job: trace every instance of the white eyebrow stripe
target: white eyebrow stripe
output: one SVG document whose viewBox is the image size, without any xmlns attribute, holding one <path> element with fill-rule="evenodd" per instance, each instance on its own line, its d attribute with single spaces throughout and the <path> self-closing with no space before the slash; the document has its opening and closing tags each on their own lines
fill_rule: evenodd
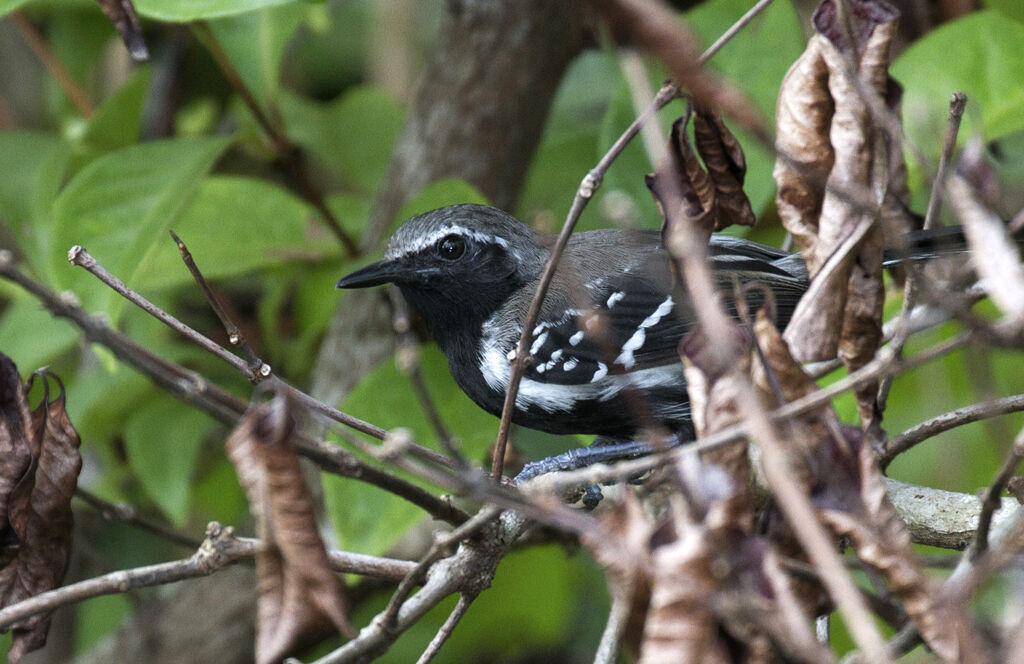
<svg viewBox="0 0 1024 664">
<path fill-rule="evenodd" d="M 495 244 L 507 250 L 509 246 L 507 241 L 499 236 L 486 234 L 459 225 L 447 225 L 436 230 L 431 234 L 417 238 L 413 243 L 396 246 L 389 246 L 385 252 L 384 258 L 392 260 L 416 253 L 434 245 L 442 238 L 453 234 L 468 238 L 483 243 Z"/>
</svg>

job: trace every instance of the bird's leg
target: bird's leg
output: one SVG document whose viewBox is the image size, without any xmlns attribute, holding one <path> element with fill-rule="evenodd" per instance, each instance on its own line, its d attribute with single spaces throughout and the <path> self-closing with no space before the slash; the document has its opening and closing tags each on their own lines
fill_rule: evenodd
<svg viewBox="0 0 1024 664">
<path fill-rule="evenodd" d="M 537 476 L 553 472 L 575 470 L 594 464 L 643 456 L 659 449 L 664 449 L 663 445 L 656 446 L 644 440 L 622 440 L 599 435 L 589 447 L 573 449 L 564 453 L 527 463 L 513 481 L 517 486 Z M 603 496 L 597 484 L 586 486 L 582 500 L 584 506 L 588 511 L 597 506 Z M 680 437 L 672 441 L 673 447 L 684 442 Z"/>
</svg>

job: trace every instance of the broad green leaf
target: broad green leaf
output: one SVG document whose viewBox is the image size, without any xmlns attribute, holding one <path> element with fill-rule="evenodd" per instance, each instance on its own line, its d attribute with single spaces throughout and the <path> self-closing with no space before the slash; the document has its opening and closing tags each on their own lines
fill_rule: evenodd
<svg viewBox="0 0 1024 664">
<path fill-rule="evenodd" d="M 592 127 L 576 131 L 562 131 L 544 140 L 539 147 L 528 169 L 519 204 L 523 219 L 528 219 L 530 214 L 540 209 L 550 210 L 556 216 L 552 221 L 555 228 L 560 228 L 569 209 L 582 179 L 593 165 L 594 157 L 597 151 L 597 129 Z M 592 212 L 581 221 L 592 220 L 596 216 Z"/>
<path fill-rule="evenodd" d="M 996 10 L 1024 24 L 1024 3 L 1019 0 L 984 0 L 983 5 L 987 8 Z"/>
<path fill-rule="evenodd" d="M 187 519 L 193 474 L 203 438 L 214 424 L 205 414 L 162 395 L 137 407 L 124 427 L 125 446 L 131 467 L 148 494 L 175 525 L 182 525 Z"/>
<path fill-rule="evenodd" d="M 708 64 L 744 92 L 756 105 L 769 125 L 774 122 L 776 102 L 781 81 L 788 69 L 803 51 L 805 40 L 800 19 L 791 0 L 776 0 L 712 57 Z M 698 34 L 706 45 L 710 45 L 739 19 L 753 4 L 748 0 L 708 0 L 686 13 L 687 25 Z"/>
<path fill-rule="evenodd" d="M 140 133 L 142 111 L 150 79 L 150 67 L 141 67 L 113 94 L 105 100 L 88 122 L 80 146 L 87 154 L 105 152 L 128 146 L 138 141 Z"/>
<path fill-rule="evenodd" d="M 60 355 L 72 348 L 78 339 L 78 330 L 70 322 L 52 316 L 35 297 L 26 295 L 10 302 L 0 315 L 0 349 L 27 372 L 50 364 Z"/>
<path fill-rule="evenodd" d="M 83 168 L 67 186 L 54 204 L 55 225 L 52 245 L 48 248 L 53 281 L 65 287 L 75 282 L 81 286 L 83 271 L 67 266 L 66 254 L 71 245 L 84 245 L 112 273 L 128 284 L 136 283 L 148 269 L 149 253 L 156 242 L 165 242 L 166 230 L 189 203 L 196 188 L 230 142 L 226 137 L 156 141 L 127 147 L 100 157 Z M 96 290 L 76 288 L 87 304 L 96 305 Z M 115 312 L 120 310 L 120 304 L 103 308 Z M 110 303 L 113 295 L 109 293 L 102 302 Z"/>
<path fill-rule="evenodd" d="M 938 28 L 911 45 L 894 63 L 891 74 L 904 85 L 903 105 L 904 125 L 909 136 L 919 148 L 935 158 L 939 154 L 947 116 L 949 98 L 954 91 L 963 91 L 968 96 L 968 105 L 960 135 L 964 140 L 979 131 L 989 142 L 1024 128 L 1024 48 L 1024 24 L 1009 19 L 1001 12 L 986 10 L 968 15 Z"/>
<path fill-rule="evenodd" d="M 46 265 L 39 238 L 48 232 L 49 212 L 66 170 L 71 150 L 66 142 L 54 135 L 28 131 L 0 131 L 0 219 L 12 231 L 19 246 L 31 264 L 39 271 Z"/>
<path fill-rule="evenodd" d="M 376 88 L 356 86 L 334 102 L 324 105 L 290 94 L 281 94 L 280 108 L 289 136 L 310 153 L 315 154 L 347 183 L 362 193 L 371 194 L 380 186 L 390 161 L 392 151 L 404 123 L 404 111 L 399 103 Z"/>
<path fill-rule="evenodd" d="M 297 0 L 134 0 L 135 8 L 141 16 L 171 22 L 187 22 L 246 13 L 264 7 L 293 3 Z"/>
<path fill-rule="evenodd" d="M 275 97 L 278 89 L 280 66 L 285 49 L 303 18 L 306 10 L 305 3 L 294 2 L 265 8 L 215 20 L 209 23 L 211 30 L 250 90 L 263 103 Z"/>
<path fill-rule="evenodd" d="M 342 547 L 348 550 L 377 554 L 384 552 L 409 527 L 426 516 L 421 509 L 384 491 L 350 479 L 324 475 L 325 499 Z M 410 429 L 418 442 L 437 448 L 436 436 L 416 398 L 408 379 L 399 372 L 393 361 L 388 361 L 369 374 L 343 404 L 341 410 L 388 429 L 400 427 Z M 465 454 L 470 460 L 481 460 L 497 432 L 498 420 L 475 405 L 459 389 L 450 376 L 445 358 L 436 347 L 423 347 L 421 355 L 421 369 L 426 386 L 451 434 L 460 440 Z"/>
<path fill-rule="evenodd" d="M 337 252 L 337 243 L 314 220 L 312 208 L 292 194 L 266 181 L 236 176 L 211 176 L 198 185 L 193 198 L 171 226 L 187 246 L 200 269 L 208 279 L 219 279 L 297 260 L 315 260 Z M 193 282 L 182 261 L 179 252 L 167 233 L 161 233 L 146 270 L 140 273 L 132 286 L 141 289 L 165 288 Z"/>
<path fill-rule="evenodd" d="M 437 208 L 455 204 L 488 204 L 486 198 L 472 185 L 462 180 L 451 178 L 446 178 L 430 182 L 413 196 L 401 209 L 395 221 L 401 221 Z"/>
</svg>

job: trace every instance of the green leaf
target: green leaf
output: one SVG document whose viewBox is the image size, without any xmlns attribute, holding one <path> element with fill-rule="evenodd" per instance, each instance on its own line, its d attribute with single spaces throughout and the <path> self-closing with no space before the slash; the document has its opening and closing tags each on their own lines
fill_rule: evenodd
<svg viewBox="0 0 1024 664">
<path fill-rule="evenodd" d="M 296 0 L 133 0 L 138 13 L 142 16 L 169 22 L 187 22 L 246 13 L 264 7 L 294 3 Z"/>
<path fill-rule="evenodd" d="M 927 155 L 939 156 L 948 110 L 949 98 L 954 91 L 964 91 L 969 100 L 960 136 L 963 140 L 980 131 L 986 140 L 991 141 L 1024 129 L 1024 51 L 1024 26 L 993 9 L 970 14 L 941 26 L 910 46 L 892 66 L 892 75 L 904 85 L 903 105 L 904 125 L 909 136 Z"/>
<path fill-rule="evenodd" d="M 541 209 L 549 210 L 555 215 L 554 224 L 559 228 L 570 207 L 580 183 L 593 164 L 597 150 L 597 132 L 594 127 L 581 130 L 560 132 L 541 143 L 529 167 L 519 205 L 522 218 L 527 219 L 532 212 Z"/>
<path fill-rule="evenodd" d="M 800 19 L 792 2 L 775 2 L 761 13 L 709 61 L 709 66 L 733 83 L 751 99 L 769 126 L 774 125 L 777 97 L 781 82 L 789 68 L 803 51 L 805 41 Z M 774 156 L 751 135 L 731 127 L 743 147 L 747 161 L 747 172 L 744 188 L 754 211 L 759 214 L 774 199 L 775 185 L 772 175 Z M 687 12 L 687 23 L 709 46 L 751 7 L 749 0 L 710 0 Z"/>
<path fill-rule="evenodd" d="M 211 21 L 209 26 L 251 92 L 264 103 L 275 97 L 278 90 L 280 66 L 286 48 L 303 19 L 306 9 L 303 3 L 288 3 Z"/>
<path fill-rule="evenodd" d="M 353 480 L 324 475 L 324 485 L 326 502 L 342 546 L 347 550 L 377 554 L 383 553 L 409 527 L 426 516 L 421 509 L 384 491 Z M 343 411 L 388 429 L 400 427 L 410 429 L 418 442 L 437 447 L 437 438 L 416 398 L 408 379 L 389 361 L 378 367 L 363 380 L 342 406 Z M 439 350 L 433 347 L 424 347 L 421 356 L 421 369 L 426 386 L 451 434 L 459 439 L 467 458 L 481 460 L 497 432 L 498 419 L 485 412 L 469 400 L 455 384 L 449 373 L 447 362 Z"/>
<path fill-rule="evenodd" d="M 0 0 L 0 17 L 12 12 L 28 2 L 30 0 Z"/>
<path fill-rule="evenodd" d="M 219 279 L 297 260 L 314 260 L 337 253 L 337 243 L 315 221 L 311 207 L 287 191 L 265 181 L 236 176 L 211 176 L 197 186 L 193 199 L 174 222 L 172 228 L 185 243 L 204 276 L 209 279 Z M 182 262 L 179 252 L 167 234 L 161 234 L 146 271 L 140 273 L 131 286 L 141 289 L 167 288 L 192 282 L 192 278 Z"/>
<path fill-rule="evenodd" d="M 133 412 L 124 429 L 125 446 L 131 467 L 147 493 L 175 525 L 182 525 L 187 520 L 192 479 L 203 438 L 214 424 L 205 414 L 162 396 L 143 404 Z"/>
<path fill-rule="evenodd" d="M 34 267 L 39 270 L 45 266 L 40 237 L 47 234 L 50 208 L 57 195 L 71 153 L 70 146 L 55 135 L 26 131 L 6 131 L 0 133 L 0 201 L 0 219 L 14 234 L 20 248 Z"/>
<path fill-rule="evenodd" d="M 156 141 L 127 147 L 105 155 L 88 164 L 66 187 L 54 204 L 55 223 L 53 244 L 49 249 L 49 262 L 53 280 L 64 287 L 82 282 L 82 270 L 69 268 L 65 254 L 72 245 L 84 245 L 113 274 L 128 284 L 137 283 L 148 268 L 149 253 L 156 242 L 165 242 L 166 230 L 190 201 L 194 191 L 230 142 L 225 137 Z M 106 310 L 116 315 L 121 303 L 111 304 L 115 294 L 109 292 L 98 301 L 97 290 L 77 288 L 76 292 L 90 305 L 106 302 Z"/>
<path fill-rule="evenodd" d="M 792 2 L 775 2 L 756 17 L 735 37 L 710 59 L 709 66 L 731 81 L 751 99 L 769 123 L 774 123 L 776 102 L 781 81 L 788 69 L 803 51 L 805 40 L 800 19 Z M 708 46 L 734 24 L 752 6 L 750 0 L 708 0 L 686 13 L 687 24 Z"/>
<path fill-rule="evenodd" d="M 281 94 L 280 108 L 289 136 L 310 153 L 317 155 L 324 163 L 358 191 L 367 194 L 375 193 L 386 173 L 392 151 L 404 123 L 404 111 L 399 102 L 373 87 L 354 87 L 335 102 L 325 105 L 291 94 Z"/>
<path fill-rule="evenodd" d="M 128 146 L 139 140 L 143 105 L 149 87 L 150 67 L 141 67 L 113 94 L 105 100 L 90 119 L 81 140 L 80 148 L 88 154 L 101 153 Z"/>
<path fill-rule="evenodd" d="M 23 373 L 51 364 L 56 358 L 74 346 L 78 338 L 78 330 L 66 320 L 53 317 L 40 303 L 35 297 L 26 294 L 11 301 L 0 316 L 0 340 L 2 340 L 2 351 L 13 359 L 17 365 L 23 369 Z"/>
<path fill-rule="evenodd" d="M 1024 4 L 1019 0 L 984 0 L 983 5 L 987 8 L 996 10 L 1024 24 Z"/>
</svg>

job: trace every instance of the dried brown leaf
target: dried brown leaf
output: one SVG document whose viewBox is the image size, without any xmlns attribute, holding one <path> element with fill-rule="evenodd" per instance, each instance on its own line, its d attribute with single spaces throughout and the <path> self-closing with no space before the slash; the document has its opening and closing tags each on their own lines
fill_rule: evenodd
<svg viewBox="0 0 1024 664">
<path fill-rule="evenodd" d="M 749 381 L 750 355 L 746 350 L 750 343 L 749 335 L 738 325 L 731 328 L 735 336 L 731 344 L 738 350 L 732 355 L 737 359 L 726 368 L 716 366 L 716 353 L 709 352 L 707 336 L 699 329 L 683 338 L 680 347 L 691 405 L 691 412 L 698 438 L 707 436 L 735 424 L 742 419 L 743 407 L 740 401 L 744 386 Z M 751 532 L 753 524 L 753 501 L 749 489 L 751 482 L 751 470 L 747 444 L 743 442 L 716 448 L 703 455 L 705 462 L 718 466 L 727 473 L 735 488 L 731 497 L 726 500 L 732 526 L 744 532 Z"/>
<path fill-rule="evenodd" d="M 715 215 L 715 230 L 720 231 L 732 224 L 752 226 L 756 223 L 756 218 L 743 188 L 746 169 L 745 156 L 739 143 L 716 112 L 697 110 L 694 116 L 694 137 L 696 148 L 707 169 L 709 178 L 714 187 Z"/>
<path fill-rule="evenodd" d="M 887 68 L 897 12 L 881 0 L 853 0 L 845 5 L 849 15 L 845 17 L 833 0 L 824 0 L 814 16 L 817 33 L 798 63 L 792 68 L 780 94 L 777 145 L 781 154 L 775 168 L 780 216 L 801 247 L 813 285 L 799 303 L 785 334 L 794 356 L 801 361 L 832 359 L 838 352 L 851 372 L 872 359 L 880 341 L 883 291 L 881 259 L 885 237 L 880 219 L 893 217 L 900 206 L 896 197 L 905 193 L 905 170 L 893 166 L 902 163 L 871 110 L 899 102 L 889 83 Z M 858 387 L 858 405 L 863 422 L 871 422 L 875 412 L 875 384 Z"/>
<path fill-rule="evenodd" d="M 125 45 L 134 60 L 141 62 L 149 59 L 149 55 L 137 14 L 131 0 L 98 0 L 99 5 L 108 18 L 113 22 Z"/>
<path fill-rule="evenodd" d="M 699 42 L 665 3 L 658 0 L 590 0 L 592 4 L 608 25 L 613 36 L 619 41 L 645 49 L 659 59 L 667 68 L 674 82 L 680 87 L 689 91 L 693 99 L 702 107 L 721 109 L 724 114 L 740 123 L 741 126 L 760 136 L 767 135 L 759 114 L 753 105 L 739 89 L 713 75 L 701 65 Z"/>
<path fill-rule="evenodd" d="M 0 399 L 4 421 L 0 433 L 0 442 L 5 453 L 0 481 L 5 500 L 2 566 L 0 570 L 0 605 L 7 606 L 59 586 L 66 571 L 70 553 L 73 519 L 70 503 L 81 467 L 80 440 L 66 413 L 64 387 L 57 378 L 47 373 L 40 373 L 44 382 L 44 397 L 38 406 L 26 415 L 28 387 L 23 386 L 11 361 L 0 353 L 3 395 Z M 7 659 L 14 664 L 25 654 L 45 645 L 51 615 L 47 612 L 25 620 L 13 626 L 13 643 Z M 53 378 L 59 387 L 59 395 L 51 400 L 49 378 Z"/>
<path fill-rule="evenodd" d="M 703 231 L 705 236 L 709 238 L 714 225 L 714 188 L 694 153 L 686 134 L 687 117 L 676 118 L 672 126 L 667 150 L 668 158 L 653 175 L 646 175 L 645 181 L 661 211 L 663 219 L 663 235 L 667 236 L 673 223 L 681 217 Z"/>
<path fill-rule="evenodd" d="M 886 484 L 870 446 L 865 445 L 858 431 L 845 428 L 847 448 L 855 448 L 856 464 L 836 464 L 815 498 L 823 521 L 839 536 L 849 540 L 860 559 L 873 568 L 886 583 L 888 588 L 900 601 L 925 642 L 943 661 L 973 661 L 961 659 L 969 653 L 981 654 L 980 646 L 970 634 L 972 622 L 963 609 L 942 601 L 940 589 L 924 574 L 912 547 L 910 534 L 888 501 Z"/>
<path fill-rule="evenodd" d="M 332 624 L 346 634 L 352 634 L 340 580 L 331 570 L 323 542 L 318 531 L 313 505 L 302 476 L 294 445 L 297 425 L 286 398 L 279 397 L 248 412 L 228 440 L 226 446 L 249 500 L 265 549 L 258 558 L 258 592 L 257 661 L 263 664 L 279 661 L 305 638 L 323 631 Z"/>
</svg>

